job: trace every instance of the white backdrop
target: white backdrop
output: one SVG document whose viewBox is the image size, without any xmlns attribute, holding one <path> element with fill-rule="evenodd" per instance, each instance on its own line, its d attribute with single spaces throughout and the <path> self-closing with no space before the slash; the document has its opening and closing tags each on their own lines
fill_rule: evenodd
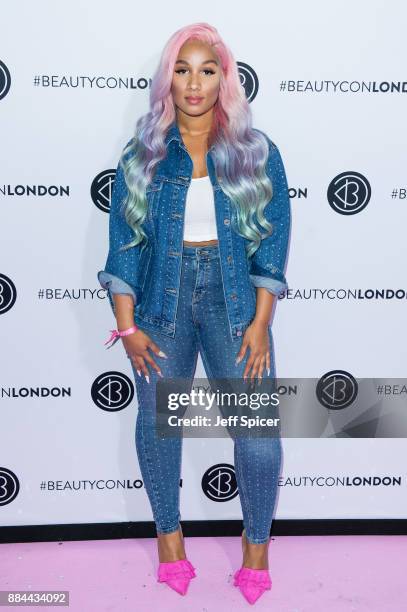
<svg viewBox="0 0 407 612">
<path fill-rule="evenodd" d="M 319 377 L 332 370 L 344 370 L 356 377 L 403 377 L 406 363 L 405 311 L 406 211 L 406 132 L 405 29 L 407 10 L 401 1 L 322 2 L 220 2 L 207 0 L 199 11 L 190 1 L 138 3 L 129 0 L 56 3 L 50 0 L 19 1 L 2 6 L 2 34 L 0 44 L 0 212 L 1 216 L 0 279 L 1 378 L 0 383 L 0 520 L 2 525 L 26 525 L 153 520 L 137 462 L 134 438 L 137 404 L 135 395 L 126 407 L 118 402 L 117 383 L 95 389 L 92 384 L 111 371 L 133 380 L 130 365 L 119 342 L 107 352 L 103 344 L 115 323 L 105 293 L 98 285 L 96 274 L 104 266 L 108 245 L 108 210 L 113 170 L 139 116 L 148 109 L 148 86 L 166 39 L 179 27 L 201 20 L 214 24 L 232 49 L 248 88 L 258 80 L 258 91 L 251 101 L 255 126 L 265 131 L 279 147 L 285 164 L 291 197 L 293 219 L 287 278 L 291 290 L 277 305 L 273 322 L 277 377 Z M 276 518 L 406 518 L 406 448 L 404 439 L 283 439 L 284 459 Z M 228 490 L 228 465 L 233 466 L 233 442 L 228 439 L 188 439 L 184 443 L 181 502 L 182 520 L 241 519 L 240 500 Z M 395 477 L 391 484 L 352 486 L 353 477 Z M 332 207 L 327 188 L 339 177 L 341 182 Z M 367 184 L 372 195 L 363 210 L 355 211 Z M 399 296 L 374 296 L 381 289 L 399 291 Z M 211 485 L 204 491 L 200 482 L 209 469 Z M 358 183 L 339 176 L 357 172 L 362 177 Z M 43 397 L 31 397 L 30 389 L 44 388 Z M 196 377 L 205 376 L 199 358 Z"/>
</svg>

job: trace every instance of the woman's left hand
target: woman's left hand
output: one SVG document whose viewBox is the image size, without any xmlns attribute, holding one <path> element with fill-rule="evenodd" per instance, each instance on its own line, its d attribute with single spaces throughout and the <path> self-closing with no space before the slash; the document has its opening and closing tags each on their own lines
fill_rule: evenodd
<svg viewBox="0 0 407 612">
<path fill-rule="evenodd" d="M 244 357 L 248 348 L 250 349 L 250 354 L 243 374 L 243 378 L 246 383 L 246 378 L 251 369 L 250 377 L 252 382 L 256 376 L 261 380 L 263 376 L 264 368 L 266 366 L 269 376 L 270 372 L 270 353 L 268 329 L 268 323 L 260 322 L 254 319 L 247 329 L 242 340 L 242 344 L 236 359 L 237 365 Z"/>
</svg>

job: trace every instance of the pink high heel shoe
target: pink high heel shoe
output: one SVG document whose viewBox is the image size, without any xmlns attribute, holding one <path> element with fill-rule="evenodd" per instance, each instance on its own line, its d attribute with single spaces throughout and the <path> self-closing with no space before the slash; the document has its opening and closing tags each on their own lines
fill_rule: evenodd
<svg viewBox="0 0 407 612">
<path fill-rule="evenodd" d="M 191 578 L 196 577 L 195 569 L 188 559 L 184 559 L 171 562 L 163 562 L 159 563 L 157 582 L 165 582 L 173 589 L 182 595 L 186 594 Z"/>
<path fill-rule="evenodd" d="M 180 594 L 185 595 L 188 589 L 190 581 L 193 577 L 196 577 L 195 568 L 187 558 L 175 561 L 167 562 L 160 562 L 158 567 L 157 580 L 159 582 L 166 582 L 169 587 L 170 587 Z M 183 539 L 182 529 L 180 526 L 181 535 Z"/>
<path fill-rule="evenodd" d="M 234 574 L 234 586 L 238 586 L 243 595 L 250 604 L 254 604 L 265 591 L 271 589 L 272 583 L 268 569 L 256 569 L 244 567 L 240 567 Z M 244 549 L 242 540 L 242 548 Z M 246 530 L 243 530 L 242 537 L 244 532 Z"/>
</svg>

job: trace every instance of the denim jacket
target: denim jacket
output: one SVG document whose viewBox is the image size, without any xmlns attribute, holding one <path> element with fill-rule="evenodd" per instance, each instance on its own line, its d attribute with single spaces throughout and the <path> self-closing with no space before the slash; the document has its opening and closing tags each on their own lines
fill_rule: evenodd
<svg viewBox="0 0 407 612">
<path fill-rule="evenodd" d="M 130 294 L 134 301 L 134 319 L 136 324 L 175 338 L 176 319 L 182 264 L 184 217 L 187 192 L 192 177 L 193 163 L 183 142 L 177 123 L 173 122 L 166 133 L 167 155 L 158 164 L 153 178 L 146 190 L 148 213 L 142 226 L 148 238 L 148 245 L 141 250 L 141 244 L 121 252 L 119 247 L 131 241 L 134 235 L 119 208 L 127 194 L 127 186 L 122 168 L 118 164 L 111 200 L 109 224 L 109 250 L 104 270 L 98 271 L 98 279 L 102 287 L 107 289 L 111 308 L 115 313 L 112 293 Z M 286 175 L 278 147 L 266 136 L 269 146 L 267 173 L 273 183 L 273 197 L 264 209 L 264 215 L 274 226 L 273 234 L 262 240 L 260 246 L 251 258 L 247 258 L 245 245 L 248 241 L 232 229 L 232 218 L 235 213 L 232 202 L 222 190 L 221 183 L 216 176 L 210 148 L 206 156 L 207 167 L 214 194 L 216 221 L 223 287 L 231 335 L 233 339 L 241 336 L 254 318 L 256 311 L 256 287 L 263 287 L 276 296 L 289 288 L 284 274 L 291 221 L 290 203 Z"/>
</svg>

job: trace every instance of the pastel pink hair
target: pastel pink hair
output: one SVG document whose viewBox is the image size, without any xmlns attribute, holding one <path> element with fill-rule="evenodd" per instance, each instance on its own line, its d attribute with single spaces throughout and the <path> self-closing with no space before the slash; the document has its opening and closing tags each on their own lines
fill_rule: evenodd
<svg viewBox="0 0 407 612">
<path fill-rule="evenodd" d="M 220 61 L 222 71 L 218 98 L 214 106 L 214 118 L 208 144 L 214 147 L 212 153 L 216 174 L 222 181 L 222 189 L 231 200 L 236 209 L 236 231 L 250 242 L 247 246 L 248 256 L 252 255 L 259 246 L 262 239 L 271 233 L 272 226 L 262 212 L 272 196 L 272 183 L 266 171 L 270 141 L 264 133 L 252 127 L 252 113 L 240 80 L 237 64 L 231 52 L 221 38 L 216 28 L 207 23 L 196 23 L 177 30 L 166 43 L 152 81 L 150 93 L 150 110 L 138 119 L 134 138 L 126 145 L 120 161 L 129 192 L 124 204 L 126 220 L 134 232 L 136 238 L 124 248 L 138 245 L 146 236 L 141 226 L 147 214 L 146 186 L 153 180 L 155 167 L 167 154 L 165 136 L 168 128 L 176 119 L 176 111 L 171 92 L 175 63 L 182 45 L 190 39 L 197 39 L 206 43 L 214 49 Z M 268 232 L 262 236 L 255 220 Z"/>
</svg>

